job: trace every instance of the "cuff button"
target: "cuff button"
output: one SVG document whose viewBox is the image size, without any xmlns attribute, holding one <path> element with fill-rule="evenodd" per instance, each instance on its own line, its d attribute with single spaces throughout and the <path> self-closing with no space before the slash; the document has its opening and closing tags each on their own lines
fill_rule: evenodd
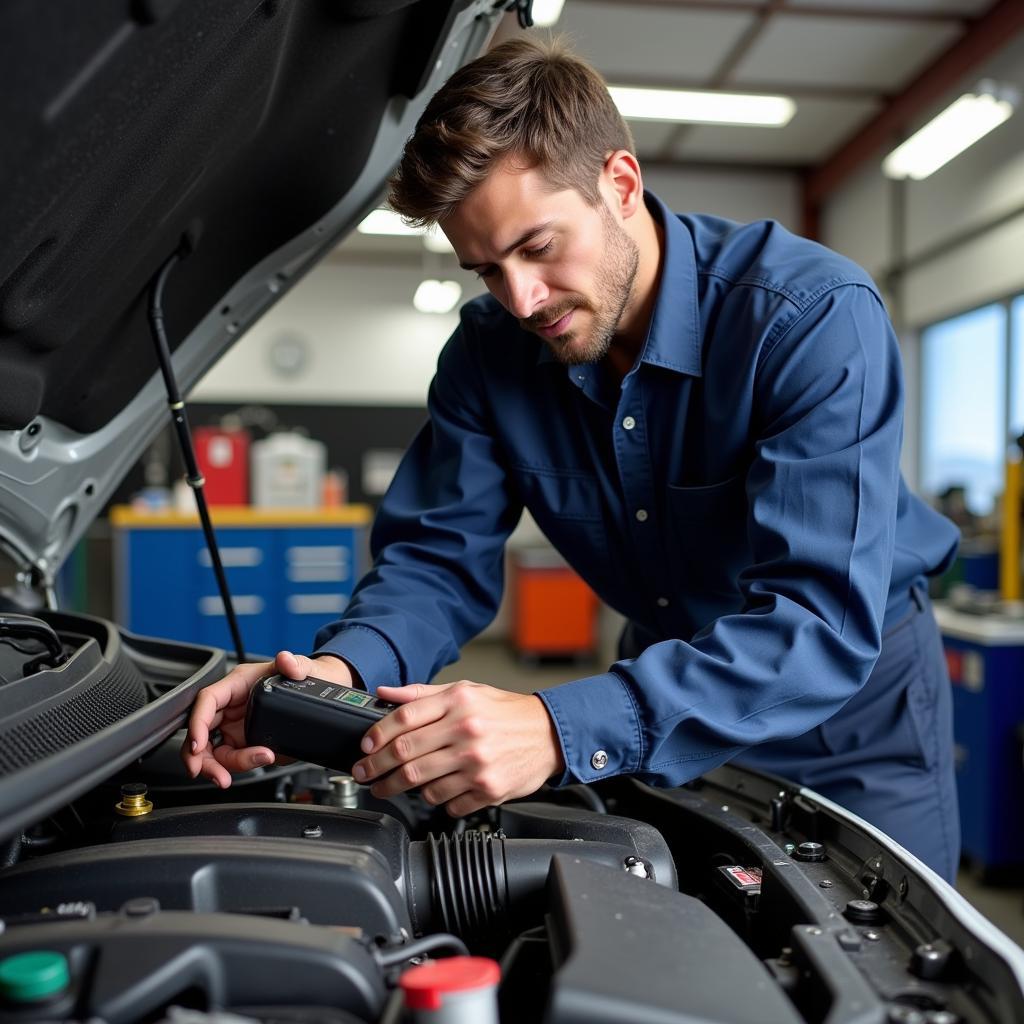
<svg viewBox="0 0 1024 1024">
<path fill-rule="evenodd" d="M 609 758 L 605 750 L 598 750 L 591 756 L 591 765 L 594 770 L 601 771 L 607 766 Z"/>
</svg>

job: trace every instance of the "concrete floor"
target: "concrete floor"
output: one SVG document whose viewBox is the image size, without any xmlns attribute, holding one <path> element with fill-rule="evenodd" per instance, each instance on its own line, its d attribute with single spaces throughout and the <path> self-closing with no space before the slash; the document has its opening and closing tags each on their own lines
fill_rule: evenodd
<svg viewBox="0 0 1024 1024">
<path fill-rule="evenodd" d="M 542 663 L 534 666 L 518 659 L 506 644 L 495 640 L 478 640 L 464 647 L 462 659 L 438 673 L 436 682 L 449 682 L 465 679 L 497 686 L 517 692 L 528 693 L 602 671 L 613 658 L 613 646 L 611 642 L 603 644 L 603 657 L 584 663 Z M 1024 888 L 984 886 L 969 871 L 962 871 L 957 882 L 957 889 L 995 925 L 1018 944 L 1024 945 Z"/>
</svg>

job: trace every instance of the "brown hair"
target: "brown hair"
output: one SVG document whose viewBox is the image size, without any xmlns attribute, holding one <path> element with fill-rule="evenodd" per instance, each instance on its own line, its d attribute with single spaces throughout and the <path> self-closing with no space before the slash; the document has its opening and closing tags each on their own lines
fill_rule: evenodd
<svg viewBox="0 0 1024 1024">
<path fill-rule="evenodd" d="M 635 153 L 631 132 L 613 102 L 600 75 L 559 40 L 543 43 L 524 36 L 505 42 L 457 71 L 429 102 L 405 148 L 402 159 L 390 182 L 389 203 L 409 223 L 424 227 L 448 216 L 502 159 L 512 156 L 542 171 L 552 190 L 575 189 L 591 204 L 599 202 L 598 179 L 608 154 L 622 148 Z"/>
</svg>

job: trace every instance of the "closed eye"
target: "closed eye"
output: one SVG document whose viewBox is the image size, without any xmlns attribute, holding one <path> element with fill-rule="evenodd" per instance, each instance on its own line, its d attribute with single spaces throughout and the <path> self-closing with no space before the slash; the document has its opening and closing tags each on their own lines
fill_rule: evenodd
<svg viewBox="0 0 1024 1024">
<path fill-rule="evenodd" d="M 541 257 L 547 254 L 553 248 L 554 240 L 553 238 L 544 245 L 538 248 L 528 249 L 522 250 L 523 256 L 533 259 Z M 481 279 L 490 278 L 495 274 L 497 267 L 490 265 L 481 268 L 476 271 L 476 278 Z"/>
<path fill-rule="evenodd" d="M 553 245 L 553 239 L 548 241 L 545 245 L 539 248 L 524 250 L 524 254 L 532 258 L 538 257 L 543 255 L 550 251 Z"/>
</svg>

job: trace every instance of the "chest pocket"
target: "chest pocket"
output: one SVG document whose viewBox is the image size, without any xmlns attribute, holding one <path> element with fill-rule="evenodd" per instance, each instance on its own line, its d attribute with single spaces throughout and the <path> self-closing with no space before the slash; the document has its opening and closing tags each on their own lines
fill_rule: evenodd
<svg viewBox="0 0 1024 1024">
<path fill-rule="evenodd" d="M 576 567 L 593 565 L 596 556 L 603 561 L 608 548 L 601 502 L 600 488 L 596 477 L 576 470 L 516 466 L 515 475 L 524 503 L 545 535 L 566 559 Z"/>
<path fill-rule="evenodd" d="M 667 516 L 671 563 L 678 587 L 696 595 L 712 598 L 730 598 L 738 595 L 737 575 L 750 563 L 751 553 L 747 535 L 747 505 L 744 476 L 738 475 L 718 484 L 694 487 L 667 486 Z"/>
</svg>

